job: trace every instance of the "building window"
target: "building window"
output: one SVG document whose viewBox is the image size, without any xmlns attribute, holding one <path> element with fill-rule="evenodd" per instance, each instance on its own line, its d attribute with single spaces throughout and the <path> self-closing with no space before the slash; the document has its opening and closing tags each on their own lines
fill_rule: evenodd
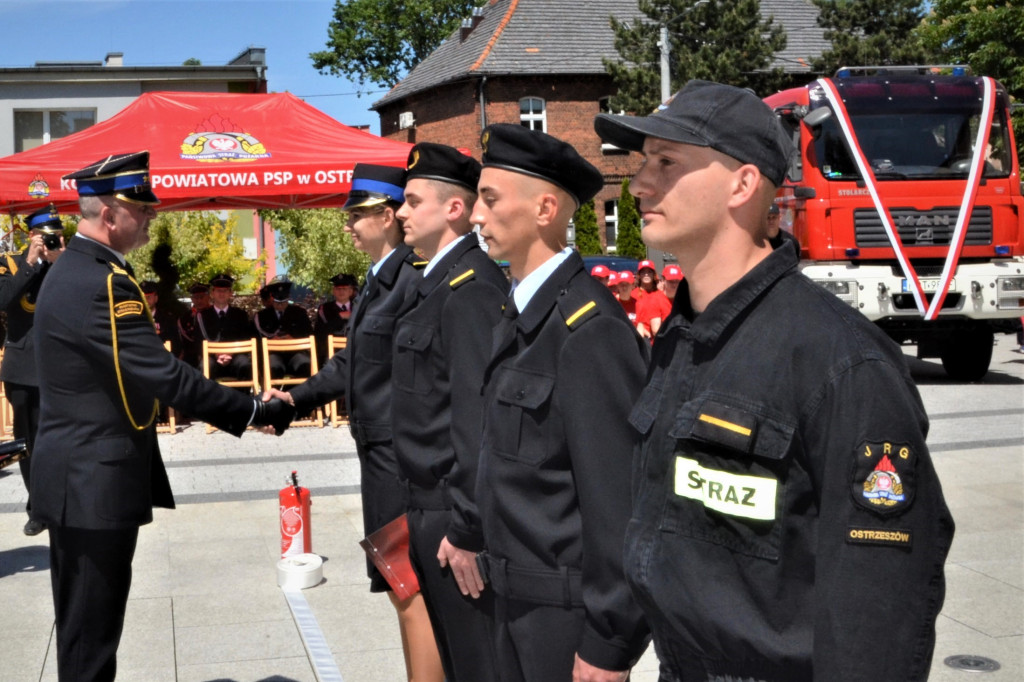
<svg viewBox="0 0 1024 682">
<path fill-rule="evenodd" d="M 545 103 L 543 99 L 534 97 L 527 97 L 520 99 L 520 121 L 523 126 L 531 130 L 546 132 L 546 114 Z"/>
<path fill-rule="evenodd" d="M 96 110 L 46 110 L 14 111 L 14 121 L 15 153 L 25 151 L 80 131 L 95 124 L 96 120 Z"/>
<path fill-rule="evenodd" d="M 604 97 L 599 100 L 599 105 L 600 113 L 616 115 L 623 115 L 625 110 L 613 110 L 611 104 L 611 97 Z M 606 142 L 602 142 L 602 153 L 605 155 L 628 154 L 628 150 L 621 149 L 613 144 Z"/>
<path fill-rule="evenodd" d="M 608 253 L 614 253 L 616 249 L 616 245 L 618 224 L 618 200 L 608 200 L 604 202 L 605 216 L 606 242 Z"/>
</svg>

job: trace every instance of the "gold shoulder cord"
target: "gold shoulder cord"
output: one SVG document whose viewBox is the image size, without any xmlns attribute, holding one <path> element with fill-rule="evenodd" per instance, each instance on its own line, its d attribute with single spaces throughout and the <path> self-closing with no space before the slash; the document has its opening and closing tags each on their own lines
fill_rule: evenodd
<svg viewBox="0 0 1024 682">
<path fill-rule="evenodd" d="M 128 403 L 119 362 L 118 343 L 113 297 L 112 284 L 114 273 L 110 273 L 108 277 L 108 299 L 114 361 L 118 384 L 123 404 L 132 427 L 136 430 L 141 431 L 147 428 L 154 423 L 158 410 L 158 401 L 154 400 L 152 413 L 147 422 L 140 426 L 135 420 Z M 141 296 L 148 316 L 152 324 L 152 317 L 147 305 L 145 305 L 145 297 Z M 128 278 L 138 287 L 134 279 Z M 139 294 L 142 295 L 141 288 Z"/>
</svg>

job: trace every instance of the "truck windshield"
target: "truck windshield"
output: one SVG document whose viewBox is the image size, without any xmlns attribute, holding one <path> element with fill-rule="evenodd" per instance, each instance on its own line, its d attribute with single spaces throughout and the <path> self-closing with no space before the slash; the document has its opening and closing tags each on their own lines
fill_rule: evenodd
<svg viewBox="0 0 1024 682">
<path fill-rule="evenodd" d="M 966 178 L 969 172 L 980 118 L 982 93 L 979 80 L 974 78 L 893 80 L 869 78 L 835 81 L 844 100 L 860 145 L 877 178 L 881 180 Z M 815 138 L 815 153 L 823 174 L 828 180 L 847 181 L 860 179 L 860 174 L 848 151 L 837 118 L 833 116 L 823 123 Z M 983 178 L 1007 177 L 1011 170 L 1010 146 L 1005 117 L 1005 96 L 1000 87 L 987 149 Z M 819 106 L 827 106 L 823 97 L 818 100 Z"/>
</svg>

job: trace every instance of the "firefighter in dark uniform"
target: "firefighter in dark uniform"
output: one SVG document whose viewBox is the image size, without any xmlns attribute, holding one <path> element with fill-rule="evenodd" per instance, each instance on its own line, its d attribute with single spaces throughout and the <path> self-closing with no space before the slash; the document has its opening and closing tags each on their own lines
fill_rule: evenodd
<svg viewBox="0 0 1024 682">
<path fill-rule="evenodd" d="M 115 680 L 116 656 L 131 582 L 132 562 L 140 526 L 151 522 L 153 506 L 174 507 L 173 497 L 160 455 L 154 422 L 158 401 L 188 411 L 237 436 L 250 424 L 285 426 L 295 411 L 281 400 L 264 402 L 217 385 L 164 350 L 125 255 L 148 241 L 148 229 L 157 201 L 149 185 L 148 151 L 108 157 L 64 178 L 76 180 L 82 217 L 76 235 L 49 272 L 40 291 L 36 309 L 36 359 L 40 390 L 40 422 L 33 456 L 32 516 L 49 527 L 51 579 L 56 619 L 57 672 L 60 682 L 87 682 Z"/>
<path fill-rule="evenodd" d="M 693 80 L 661 109 L 647 118 L 599 115 L 595 127 L 603 141 L 643 153 L 646 161 L 630 185 L 645 220 L 644 242 L 676 256 L 685 275 L 669 318 L 656 337 L 648 383 L 630 418 L 643 440 L 635 479 L 637 488 L 626 548 L 626 573 L 653 630 L 663 681 L 925 680 L 934 648 L 934 626 L 944 598 L 943 564 L 955 529 L 925 443 L 928 420 L 900 349 L 862 315 L 797 272 L 798 250 L 792 241 L 771 249 L 764 215 L 785 177 L 792 145 L 770 109 L 748 90 Z"/>
<path fill-rule="evenodd" d="M 313 378 L 285 393 L 271 392 L 293 400 L 299 414 L 342 397 L 346 400 L 351 430 L 360 460 L 364 531 L 368 535 L 405 513 L 405 491 L 400 482 L 392 431 L 392 347 L 398 311 L 411 291 L 419 282 L 425 262 L 404 244 L 402 229 L 395 215 L 404 200 L 405 169 L 369 164 L 356 164 L 350 194 L 344 207 L 349 216 L 345 227 L 356 248 L 368 254 L 373 264 L 350 321 L 347 347 L 335 354 Z M 395 597 L 386 581 L 369 559 L 367 563 L 371 592 L 387 592 L 397 610 L 410 678 L 440 682 L 444 677 L 422 593 L 400 601 Z"/>
<path fill-rule="evenodd" d="M 356 277 L 350 274 L 340 273 L 330 279 L 332 286 L 332 295 L 330 300 L 325 301 L 318 307 L 314 320 L 314 334 L 316 338 L 319 364 L 321 367 L 326 360 L 328 351 L 327 336 L 347 337 L 349 325 L 354 307 L 358 283 Z"/>
<path fill-rule="evenodd" d="M 196 314 L 197 340 L 200 347 L 200 367 L 203 360 L 201 350 L 202 340 L 221 342 L 241 341 L 255 337 L 255 331 L 244 309 L 232 305 L 234 277 L 224 273 L 213 276 L 209 282 L 211 305 Z M 211 377 L 226 376 L 239 379 L 251 378 L 252 361 L 249 355 L 243 353 L 218 355 L 215 364 L 211 363 Z"/>
<path fill-rule="evenodd" d="M 306 310 L 290 301 L 292 283 L 286 276 L 276 276 L 265 286 L 272 300 L 271 307 L 262 309 L 254 315 L 253 326 L 260 337 L 270 339 L 292 339 L 307 338 L 312 335 L 312 324 Z M 297 377 L 310 375 L 311 360 L 309 352 L 275 352 L 269 354 L 270 369 L 272 378 L 280 378 L 286 375 Z"/>
<path fill-rule="evenodd" d="M 168 307 L 160 305 L 159 296 L 159 285 L 150 279 L 140 283 L 140 288 L 144 295 L 156 328 L 157 334 L 164 343 L 170 342 L 170 352 L 180 358 L 181 342 L 178 326 L 178 318 Z"/>
<path fill-rule="evenodd" d="M 452 147 L 421 142 L 410 151 L 404 203 L 398 212 L 407 243 L 429 260 L 396 325 L 392 405 L 394 442 L 403 481 L 408 488 L 410 555 L 425 597 L 448 682 L 491 679 L 496 668 L 492 642 L 493 594 L 485 588 L 475 561 L 484 544 L 474 495 L 482 422 L 480 391 L 492 344 L 493 327 L 500 321 L 509 283 L 496 263 L 482 251 L 470 220 L 481 164 Z"/>
<path fill-rule="evenodd" d="M 194 367 L 201 368 L 202 337 L 198 330 L 197 318 L 200 312 L 211 305 L 208 285 L 197 281 L 190 286 L 189 291 L 191 298 L 191 308 L 178 318 L 178 329 L 182 350 L 182 360 Z"/>
<path fill-rule="evenodd" d="M 484 423 L 477 486 L 477 500 L 487 547 L 490 587 L 495 591 L 497 675 L 502 681 L 624 680 L 647 645 L 648 630 L 625 582 L 622 563 L 623 540 L 630 510 L 630 469 L 635 437 L 626 419 L 640 391 L 646 367 L 647 348 L 608 289 L 589 275 L 578 253 L 566 247 L 566 229 L 575 210 L 602 189 L 603 175 L 567 144 L 548 135 L 512 124 L 495 124 L 482 133 L 483 167 L 472 222 L 479 224 L 491 257 L 508 260 L 514 289 L 495 334 L 483 395 Z"/>
<path fill-rule="evenodd" d="M 53 204 L 29 215 L 25 221 L 30 234 L 29 246 L 19 253 L 4 255 L 0 262 L 0 306 L 6 311 L 7 327 L 3 361 L 0 367 L 0 378 L 4 383 L 4 389 L 13 411 L 13 435 L 15 439 L 25 439 L 28 451 L 32 452 L 39 418 L 39 392 L 34 353 L 34 312 L 39 289 L 51 265 L 64 252 L 62 223 Z M 30 491 L 31 457 L 25 457 L 18 462 L 26 489 Z M 45 529 L 45 524 L 30 518 L 22 529 L 26 535 L 35 536 Z M 31 516 L 31 497 L 25 509 Z"/>
</svg>

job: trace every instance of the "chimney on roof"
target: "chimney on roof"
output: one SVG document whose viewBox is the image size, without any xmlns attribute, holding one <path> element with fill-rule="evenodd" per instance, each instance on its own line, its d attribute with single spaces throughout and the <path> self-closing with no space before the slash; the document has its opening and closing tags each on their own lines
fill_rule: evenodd
<svg viewBox="0 0 1024 682">
<path fill-rule="evenodd" d="M 111 67 L 123 67 L 123 52 L 110 52 L 105 55 L 104 66 Z"/>
<path fill-rule="evenodd" d="M 481 21 L 483 17 L 483 7 L 474 7 L 471 16 L 463 19 L 460 29 L 460 41 L 464 41 Z"/>
</svg>

